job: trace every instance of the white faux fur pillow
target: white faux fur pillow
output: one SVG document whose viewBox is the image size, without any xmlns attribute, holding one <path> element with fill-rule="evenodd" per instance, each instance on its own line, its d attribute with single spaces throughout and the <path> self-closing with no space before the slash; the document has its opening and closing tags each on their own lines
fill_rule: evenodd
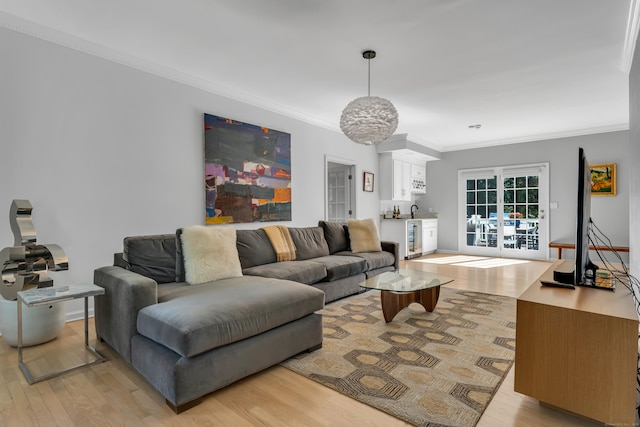
<svg viewBox="0 0 640 427">
<path fill-rule="evenodd" d="M 236 230 L 232 227 L 208 227 L 199 225 L 184 228 L 181 236 L 186 280 L 189 284 L 194 285 L 226 278 L 243 276 L 236 244 Z"/>
<path fill-rule="evenodd" d="M 355 253 L 362 252 L 373 252 L 382 251 L 380 239 L 376 223 L 373 219 L 355 220 L 357 219 L 348 219 L 348 228 L 350 241 L 351 251 Z"/>
</svg>

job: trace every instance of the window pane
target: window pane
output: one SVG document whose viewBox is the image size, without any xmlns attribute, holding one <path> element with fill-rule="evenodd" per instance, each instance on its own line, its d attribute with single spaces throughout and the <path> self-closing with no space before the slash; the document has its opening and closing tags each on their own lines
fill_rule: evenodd
<svg viewBox="0 0 640 427">
<path fill-rule="evenodd" d="M 517 212 L 516 218 L 525 218 L 526 216 L 526 205 L 517 205 L 516 208 L 516 214 Z"/>
<path fill-rule="evenodd" d="M 516 188 L 526 188 L 527 184 L 527 180 L 526 177 L 517 177 L 516 180 Z"/>
<path fill-rule="evenodd" d="M 497 178 L 495 177 L 488 180 L 487 181 L 487 188 L 490 189 L 497 189 Z"/>
<path fill-rule="evenodd" d="M 515 200 L 514 195 L 514 191 L 510 190 L 505 190 L 504 193 L 504 203 L 513 203 Z"/>
<path fill-rule="evenodd" d="M 497 202 L 497 191 L 488 191 L 487 200 L 488 203 L 491 204 L 496 204 Z"/>
<path fill-rule="evenodd" d="M 475 215 L 476 211 L 475 206 L 467 206 L 467 218 L 471 218 L 472 215 Z"/>
<path fill-rule="evenodd" d="M 516 203 L 526 203 L 527 197 L 527 190 L 523 190 L 525 189 L 521 190 L 516 190 Z"/>
<path fill-rule="evenodd" d="M 485 179 L 481 179 L 477 181 L 477 188 L 480 189 L 486 189 L 487 184 L 487 180 Z"/>
<path fill-rule="evenodd" d="M 475 234 L 473 233 L 467 233 L 467 246 L 475 246 Z"/>
<path fill-rule="evenodd" d="M 478 191 L 477 196 L 477 203 L 480 204 L 486 204 L 487 202 L 487 195 L 485 191 Z"/>
<path fill-rule="evenodd" d="M 485 206 L 478 206 L 477 210 L 478 216 L 479 214 L 481 218 L 487 218 L 487 207 Z"/>
<path fill-rule="evenodd" d="M 539 186 L 538 181 L 538 176 L 529 176 L 528 179 L 528 187 L 537 187 Z"/>
<path fill-rule="evenodd" d="M 476 197 L 475 196 L 475 192 L 471 191 L 468 191 L 467 194 L 467 204 L 475 204 Z"/>
<path fill-rule="evenodd" d="M 514 178 L 505 178 L 504 183 L 504 187 L 507 188 L 513 188 L 514 186 Z"/>
<path fill-rule="evenodd" d="M 528 193 L 528 202 L 531 203 L 538 203 L 538 190 L 536 189 L 530 189 Z"/>
<path fill-rule="evenodd" d="M 488 233 L 488 246 L 491 247 L 497 247 L 497 234 L 495 233 Z"/>
<path fill-rule="evenodd" d="M 528 208 L 528 218 L 538 218 L 539 214 L 538 205 L 529 205 Z"/>
<path fill-rule="evenodd" d="M 467 190 L 474 190 L 475 188 L 475 180 L 467 180 Z"/>
</svg>

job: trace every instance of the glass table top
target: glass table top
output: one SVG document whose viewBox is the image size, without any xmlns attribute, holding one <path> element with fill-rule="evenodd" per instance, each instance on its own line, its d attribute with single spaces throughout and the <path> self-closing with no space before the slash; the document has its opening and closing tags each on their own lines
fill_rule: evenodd
<svg viewBox="0 0 640 427">
<path fill-rule="evenodd" d="M 418 291 L 435 287 L 452 282 L 452 278 L 433 273 L 407 269 L 401 269 L 391 272 L 386 272 L 368 279 L 358 285 L 364 288 L 381 290 L 401 293 Z"/>
</svg>

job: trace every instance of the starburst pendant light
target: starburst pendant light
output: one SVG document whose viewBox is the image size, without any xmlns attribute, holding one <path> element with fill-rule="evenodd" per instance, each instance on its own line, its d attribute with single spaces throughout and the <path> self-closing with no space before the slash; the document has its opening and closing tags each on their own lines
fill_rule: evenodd
<svg viewBox="0 0 640 427">
<path fill-rule="evenodd" d="M 376 52 L 372 50 L 366 50 L 362 52 L 363 58 L 368 59 L 368 96 L 358 98 L 352 101 L 346 106 L 341 115 L 340 126 L 345 135 L 354 142 L 367 145 L 379 143 L 385 140 L 395 132 L 398 124 L 398 115 L 397 111 L 391 102 L 386 99 L 374 96 L 370 96 L 371 69 L 370 65 L 371 59 L 376 58 Z"/>
</svg>

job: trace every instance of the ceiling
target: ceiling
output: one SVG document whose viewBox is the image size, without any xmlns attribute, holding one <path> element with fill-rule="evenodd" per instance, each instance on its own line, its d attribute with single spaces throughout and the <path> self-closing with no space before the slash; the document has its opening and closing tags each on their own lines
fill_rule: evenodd
<svg viewBox="0 0 640 427">
<path fill-rule="evenodd" d="M 0 0 L 0 26 L 30 34 L 338 131 L 341 111 L 352 99 L 367 95 L 367 62 L 360 53 L 371 48 L 379 54 L 371 62 L 371 94 L 391 100 L 399 112 L 398 133 L 407 134 L 410 140 L 440 151 L 628 129 L 628 71 L 637 33 L 637 0 L 272 0 L 135 0 Z"/>
</svg>

